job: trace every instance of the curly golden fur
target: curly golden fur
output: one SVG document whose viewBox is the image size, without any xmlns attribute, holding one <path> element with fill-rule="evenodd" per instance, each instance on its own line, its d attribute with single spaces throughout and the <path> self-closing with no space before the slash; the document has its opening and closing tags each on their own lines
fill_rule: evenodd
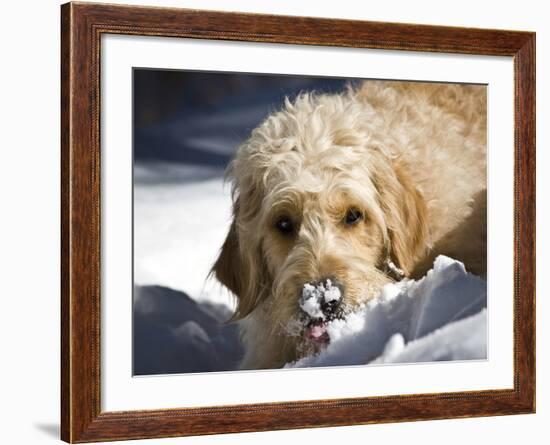
<svg viewBox="0 0 550 445">
<path fill-rule="evenodd" d="M 341 317 L 377 295 L 383 285 L 403 276 L 420 277 L 427 271 L 438 254 L 446 254 L 464 262 L 468 270 L 483 276 L 486 268 L 486 90 L 485 86 L 389 81 L 367 81 L 340 94 L 301 94 L 292 102 L 286 100 L 282 110 L 273 113 L 253 131 L 250 137 L 238 150 L 228 170 L 233 188 L 234 219 L 213 270 L 217 278 L 238 297 L 236 317 L 240 321 L 246 353 L 241 367 L 251 369 L 280 367 L 321 346 L 309 340 L 296 320 L 304 320 L 298 299 L 305 283 L 316 283 L 329 277 L 343 289 Z"/>
</svg>

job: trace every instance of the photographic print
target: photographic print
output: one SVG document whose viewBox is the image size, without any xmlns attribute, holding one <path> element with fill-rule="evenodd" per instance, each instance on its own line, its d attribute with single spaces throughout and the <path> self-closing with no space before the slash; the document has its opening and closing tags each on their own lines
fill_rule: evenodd
<svg viewBox="0 0 550 445">
<path fill-rule="evenodd" d="M 133 368 L 135 376 L 225 371 L 475 360 L 487 359 L 486 205 L 487 85 L 285 75 L 188 71 L 133 68 L 133 257 L 134 279 L 133 314 Z"/>
<path fill-rule="evenodd" d="M 87 3 L 67 3 L 61 10 L 61 438 L 68 442 L 89 442 L 535 413 L 535 32 L 515 31 Z"/>
</svg>

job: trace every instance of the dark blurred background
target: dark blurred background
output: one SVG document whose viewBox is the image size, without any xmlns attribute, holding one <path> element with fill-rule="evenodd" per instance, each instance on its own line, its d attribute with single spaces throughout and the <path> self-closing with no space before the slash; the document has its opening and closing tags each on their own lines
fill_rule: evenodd
<svg viewBox="0 0 550 445">
<path fill-rule="evenodd" d="M 168 161 L 215 167 L 225 167 L 237 147 L 260 122 L 271 112 L 280 108 L 285 96 L 294 97 L 302 91 L 337 92 L 342 90 L 350 79 L 279 75 L 201 72 L 191 71 L 161 70 L 134 68 L 134 157 L 137 162 L 158 161 Z"/>
</svg>

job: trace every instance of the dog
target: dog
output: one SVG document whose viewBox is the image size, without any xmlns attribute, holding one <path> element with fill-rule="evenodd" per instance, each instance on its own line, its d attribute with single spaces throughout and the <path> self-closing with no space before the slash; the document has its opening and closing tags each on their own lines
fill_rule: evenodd
<svg viewBox="0 0 550 445">
<path fill-rule="evenodd" d="M 302 93 L 292 101 L 287 98 L 281 108 L 267 117 L 238 149 L 228 168 L 228 176 L 232 184 L 233 220 L 212 272 L 238 299 L 234 320 L 239 320 L 245 354 L 241 369 L 277 368 L 323 349 L 330 341 L 325 327 L 331 320 L 342 318 L 377 296 L 384 285 L 406 277 L 420 278 L 430 269 L 436 256 L 442 253 L 463 262 L 468 271 L 484 277 L 486 270 L 486 86 L 472 85 L 393 81 L 366 81 L 337 94 Z"/>
</svg>

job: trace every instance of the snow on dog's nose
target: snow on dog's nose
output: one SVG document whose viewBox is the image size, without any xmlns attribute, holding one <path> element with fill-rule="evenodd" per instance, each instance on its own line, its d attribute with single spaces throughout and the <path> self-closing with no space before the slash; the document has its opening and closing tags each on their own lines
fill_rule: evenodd
<svg viewBox="0 0 550 445">
<path fill-rule="evenodd" d="M 324 320 L 331 317 L 339 306 L 342 296 L 341 287 L 335 283 L 329 278 L 315 283 L 308 283 L 304 284 L 300 300 L 300 307 L 311 319 L 320 319 Z"/>
<path fill-rule="evenodd" d="M 306 335 L 309 339 L 318 343 L 328 343 L 330 339 L 326 330 L 327 322 L 333 319 L 336 315 L 340 306 L 342 295 L 341 287 L 329 278 L 313 283 L 307 283 L 303 285 L 300 301 L 300 307 L 307 316 L 308 322 L 306 330 Z"/>
</svg>

